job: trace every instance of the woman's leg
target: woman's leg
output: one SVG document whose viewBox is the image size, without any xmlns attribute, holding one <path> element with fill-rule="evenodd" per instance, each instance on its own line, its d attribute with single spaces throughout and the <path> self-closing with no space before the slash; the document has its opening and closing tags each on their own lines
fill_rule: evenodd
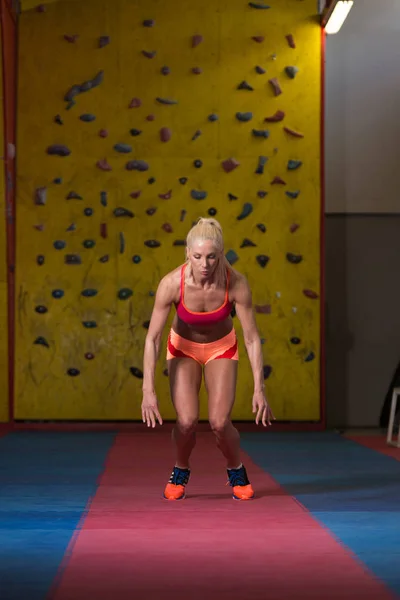
<svg viewBox="0 0 400 600">
<path fill-rule="evenodd" d="M 189 468 L 189 459 L 196 442 L 195 433 L 199 415 L 199 392 L 201 384 L 202 374 L 202 368 L 200 364 L 192 358 L 175 358 L 168 360 L 168 364 L 171 398 L 177 415 L 176 422 L 172 434 L 172 438 L 175 444 L 176 450 L 176 461 L 175 466 L 185 469 Z"/>
<path fill-rule="evenodd" d="M 208 395 L 208 400 L 209 422 L 212 430 L 216 437 L 217 445 L 227 460 L 227 469 L 235 469 L 241 464 L 240 453 L 240 438 L 239 433 L 232 423 L 230 417 L 235 398 L 238 360 L 219 359 L 209 361 L 205 366 L 205 383 Z"/>
</svg>

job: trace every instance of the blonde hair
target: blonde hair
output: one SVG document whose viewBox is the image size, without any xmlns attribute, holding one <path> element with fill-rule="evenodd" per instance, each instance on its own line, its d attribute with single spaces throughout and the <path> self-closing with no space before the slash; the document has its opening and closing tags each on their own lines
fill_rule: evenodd
<svg viewBox="0 0 400 600">
<path fill-rule="evenodd" d="M 190 230 L 187 235 L 186 242 L 186 247 L 191 248 L 195 240 L 211 240 L 215 247 L 219 256 L 218 259 L 218 263 L 215 270 L 215 280 L 217 285 L 223 286 L 226 284 L 227 270 L 232 273 L 232 268 L 224 253 L 224 242 L 222 228 L 220 224 L 216 219 L 200 217 L 195 224 Z M 191 274 L 190 261 L 186 255 L 186 262 L 189 266 Z"/>
</svg>

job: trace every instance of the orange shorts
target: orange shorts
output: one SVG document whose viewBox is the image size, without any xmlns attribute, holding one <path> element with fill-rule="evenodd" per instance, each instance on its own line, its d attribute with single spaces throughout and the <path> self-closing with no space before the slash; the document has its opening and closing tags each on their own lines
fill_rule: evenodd
<svg viewBox="0 0 400 600">
<path fill-rule="evenodd" d="M 185 357 L 192 358 L 202 365 L 206 364 L 212 360 L 220 359 L 224 358 L 234 360 L 239 360 L 238 345 L 235 329 L 233 328 L 230 333 L 222 338 L 212 342 L 206 343 L 197 343 L 182 337 L 176 333 L 172 328 L 168 336 L 167 349 L 167 360 L 175 358 Z"/>
</svg>

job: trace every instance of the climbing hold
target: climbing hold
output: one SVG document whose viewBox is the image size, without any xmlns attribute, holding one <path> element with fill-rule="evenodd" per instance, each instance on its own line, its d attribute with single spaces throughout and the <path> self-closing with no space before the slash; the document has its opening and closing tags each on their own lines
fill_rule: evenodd
<svg viewBox="0 0 400 600">
<path fill-rule="evenodd" d="M 303 293 L 307 298 L 313 299 L 317 299 L 319 297 L 318 293 L 313 290 L 309 289 L 305 289 L 304 288 Z"/>
<path fill-rule="evenodd" d="M 283 128 L 285 132 L 297 138 L 304 138 L 304 134 L 298 131 L 288 127 L 285 127 Z"/>
<path fill-rule="evenodd" d="M 211 122 L 213 122 L 218 121 L 218 117 L 219 118 L 217 114 L 213 113 L 212 113 L 208 116 L 208 120 Z"/>
<path fill-rule="evenodd" d="M 108 159 L 102 159 L 98 161 L 97 161 L 96 165 L 100 170 L 107 171 L 111 171 L 112 169 L 107 160 Z"/>
<path fill-rule="evenodd" d="M 298 307 L 292 307 L 292 311 L 295 315 L 296 314 L 298 309 L 296 308 Z"/>
<path fill-rule="evenodd" d="M 293 233 L 297 231 L 297 229 L 301 226 L 295 223 L 293 223 L 290 227 L 290 232 Z"/>
<path fill-rule="evenodd" d="M 226 253 L 225 257 L 230 264 L 231 265 L 232 265 L 237 262 L 237 261 L 239 258 L 235 251 L 231 249 Z"/>
<path fill-rule="evenodd" d="M 173 231 L 172 225 L 169 223 L 164 223 L 162 226 L 162 228 L 165 232 L 170 233 L 174 232 Z"/>
<path fill-rule="evenodd" d="M 99 262 L 104 263 L 108 262 L 109 260 L 109 255 L 107 254 L 105 255 L 104 255 L 99 258 Z"/>
<path fill-rule="evenodd" d="M 240 248 L 251 247 L 256 247 L 256 244 L 249 239 L 248 238 L 244 238 L 240 246 Z"/>
<path fill-rule="evenodd" d="M 173 246 L 186 246 L 186 241 L 184 240 L 178 240 L 180 239 L 173 241 Z"/>
<path fill-rule="evenodd" d="M 166 193 L 157 195 L 159 196 L 159 198 L 166 200 L 170 199 L 172 196 L 172 190 L 170 190 Z"/>
<path fill-rule="evenodd" d="M 58 177 L 54 179 L 53 182 L 55 184 L 62 184 L 63 181 L 61 177 Z"/>
<path fill-rule="evenodd" d="M 301 342 L 300 338 L 296 337 L 292 337 L 291 336 L 290 341 L 293 345 L 297 345 L 301 343 Z"/>
<path fill-rule="evenodd" d="M 269 130 L 262 130 L 252 129 L 252 132 L 253 136 L 258 137 L 262 137 L 266 139 L 268 138 L 270 134 Z"/>
<path fill-rule="evenodd" d="M 142 172 L 146 171 L 149 169 L 149 165 L 143 160 L 131 160 L 133 161 L 128 161 L 125 166 L 126 170 L 136 170 Z"/>
<path fill-rule="evenodd" d="M 66 110 L 70 110 L 73 106 L 75 106 L 76 103 L 75 100 L 71 100 L 66 106 Z"/>
<path fill-rule="evenodd" d="M 139 264 L 141 261 L 141 257 L 139 255 L 135 255 L 132 258 L 132 260 L 135 264 Z"/>
<path fill-rule="evenodd" d="M 150 122 L 154 121 L 155 119 L 155 115 L 151 114 L 149 114 L 148 116 L 147 114 L 146 120 Z"/>
<path fill-rule="evenodd" d="M 64 291 L 60 289 L 54 289 L 52 292 L 52 297 L 56 299 L 61 299 L 64 295 Z"/>
<path fill-rule="evenodd" d="M 199 159 L 195 159 L 197 160 L 194 160 L 193 164 L 195 168 L 201 168 L 203 164 L 201 160 Z"/>
<path fill-rule="evenodd" d="M 268 194 L 268 192 L 263 190 L 259 190 L 257 193 L 257 195 L 258 197 L 263 198 L 267 196 Z"/>
<path fill-rule="evenodd" d="M 245 89 L 243 90 L 254 91 L 254 89 L 248 82 L 244 81 L 242 81 L 237 87 L 238 90 Z"/>
<path fill-rule="evenodd" d="M 196 130 L 192 137 L 192 141 L 194 141 L 202 134 L 201 130 Z"/>
<path fill-rule="evenodd" d="M 263 368 L 263 372 L 264 380 L 268 379 L 272 372 L 272 367 L 269 365 L 264 365 Z"/>
<path fill-rule="evenodd" d="M 266 304 L 262 305 L 255 305 L 255 312 L 258 314 L 271 314 L 272 310 L 272 309 L 270 304 Z"/>
<path fill-rule="evenodd" d="M 207 193 L 206 191 L 192 190 L 191 191 L 191 197 L 195 200 L 202 200 L 206 199 L 208 194 Z"/>
<path fill-rule="evenodd" d="M 42 266 L 43 265 L 45 261 L 45 257 L 42 255 L 37 255 L 36 261 L 39 266 Z"/>
<path fill-rule="evenodd" d="M 136 190 L 132 192 L 131 191 L 130 197 L 135 199 L 139 198 L 141 194 L 141 190 Z"/>
<path fill-rule="evenodd" d="M 234 201 L 238 199 L 238 197 L 231 193 L 228 193 L 228 197 L 229 201 Z"/>
<path fill-rule="evenodd" d="M 84 248 L 89 249 L 90 249 L 94 248 L 96 243 L 95 240 L 91 239 L 87 239 L 83 241 L 83 244 Z"/>
<path fill-rule="evenodd" d="M 103 81 L 104 77 L 104 72 L 100 70 L 93 79 L 86 81 L 81 84 L 76 84 L 71 87 L 64 96 L 64 100 L 67 102 L 73 101 L 74 97 L 81 93 L 86 92 L 100 85 Z"/>
<path fill-rule="evenodd" d="M 250 203 L 245 203 L 243 206 L 241 213 L 237 216 L 237 220 L 242 220 L 251 214 L 253 210 L 253 205 Z"/>
<path fill-rule="evenodd" d="M 149 328 L 150 322 L 148 319 L 146 322 L 145 320 L 142 324 L 143 328 L 145 328 L 147 331 Z"/>
<path fill-rule="evenodd" d="M 295 190 L 297 191 L 286 191 L 285 193 L 289 198 L 293 199 L 297 198 L 300 193 L 300 190 Z"/>
<path fill-rule="evenodd" d="M 156 207 L 152 207 L 146 210 L 146 214 L 150 216 L 153 216 L 157 210 L 157 208 Z"/>
<path fill-rule="evenodd" d="M 264 41 L 265 37 L 263 36 L 252 36 L 252 40 L 258 43 L 262 43 Z"/>
<path fill-rule="evenodd" d="M 259 156 L 258 163 L 255 173 L 258 174 L 263 174 L 265 166 L 268 160 L 269 159 L 265 156 Z"/>
<path fill-rule="evenodd" d="M 288 252 L 286 255 L 287 260 L 292 264 L 299 264 L 303 259 L 302 255 L 298 254 L 295 254 Z"/>
<path fill-rule="evenodd" d="M 80 373 L 80 371 L 78 369 L 74 368 L 70 368 L 67 370 L 67 374 L 70 376 L 74 377 L 79 375 Z"/>
<path fill-rule="evenodd" d="M 262 233 L 265 233 L 266 231 L 266 227 L 263 223 L 259 223 L 258 222 L 257 227 Z"/>
<path fill-rule="evenodd" d="M 67 146 L 59 144 L 55 144 L 50 146 L 47 148 L 47 154 L 52 155 L 63 157 L 69 156 L 71 153 L 71 151 Z"/>
<path fill-rule="evenodd" d="M 65 230 L 68 232 L 75 231 L 76 229 L 76 225 L 77 224 L 73 223 Z"/>
<path fill-rule="evenodd" d="M 301 162 L 303 161 L 290 159 L 287 164 L 287 168 L 290 170 L 294 170 L 298 169 L 303 163 Z"/>
<path fill-rule="evenodd" d="M 304 362 L 311 362 L 315 357 L 315 353 L 312 351 L 310 351 L 307 356 L 306 356 L 304 360 L 306 361 Z"/>
<path fill-rule="evenodd" d="M 151 59 L 155 57 L 157 53 L 156 51 L 148 51 L 142 50 L 142 53 L 146 58 Z"/>
<path fill-rule="evenodd" d="M 82 200 L 83 198 L 78 193 L 74 191 L 70 191 L 66 197 L 67 200 L 74 199 Z"/>
<path fill-rule="evenodd" d="M 99 136 L 103 138 L 106 138 L 108 135 L 108 131 L 105 129 L 101 129 L 99 132 Z"/>
<path fill-rule="evenodd" d="M 88 352 L 84 354 L 84 356 L 87 360 L 91 360 L 94 359 L 94 354 L 93 354 L 89 352 Z"/>
<path fill-rule="evenodd" d="M 133 376 L 139 379 L 143 379 L 143 373 L 139 368 L 135 367 L 130 367 L 130 371 Z"/>
<path fill-rule="evenodd" d="M 232 171 L 240 165 L 240 163 L 234 158 L 230 158 L 225 160 L 221 163 L 223 168 L 226 173 L 228 173 Z"/>
<path fill-rule="evenodd" d="M 253 116 L 253 113 L 251 112 L 238 112 L 236 113 L 236 117 L 239 121 L 243 122 L 247 122 L 251 120 Z"/>
<path fill-rule="evenodd" d="M 155 22 L 155 20 L 153 19 L 146 19 L 143 21 L 143 25 L 144 27 L 148 27 L 150 28 L 154 26 Z"/>
<path fill-rule="evenodd" d="M 289 78 L 294 79 L 299 71 L 299 68 L 295 66 L 287 66 L 286 68 L 285 66 L 285 71 Z"/>
<path fill-rule="evenodd" d="M 40 187 L 35 190 L 35 204 L 38 205 L 44 205 L 46 204 L 47 194 L 47 188 L 45 187 Z"/>
<path fill-rule="evenodd" d="M 296 48 L 296 46 L 293 35 L 291 34 L 289 34 L 285 36 L 286 39 L 290 48 Z"/>
<path fill-rule="evenodd" d="M 64 260 L 65 264 L 70 265 L 79 265 L 82 263 L 81 258 L 78 254 L 66 254 Z"/>
<path fill-rule="evenodd" d="M 35 312 L 37 312 L 39 314 L 44 314 L 48 312 L 48 308 L 42 305 L 39 305 L 35 307 Z"/>
<path fill-rule="evenodd" d="M 46 5 L 42 4 L 38 5 L 37 4 L 36 11 L 39 13 L 44 13 L 46 10 Z"/>
<path fill-rule="evenodd" d="M 182 209 L 180 213 L 180 221 L 183 222 L 187 213 L 188 212 L 184 209 Z"/>
<path fill-rule="evenodd" d="M 142 132 L 141 130 L 134 128 L 130 130 L 130 134 L 135 137 L 140 135 Z"/>
<path fill-rule="evenodd" d="M 147 247 L 152 248 L 156 248 L 161 246 L 161 244 L 159 241 L 152 239 L 150 240 L 146 240 L 144 243 Z"/>
<path fill-rule="evenodd" d="M 269 9 L 270 7 L 269 5 L 262 3 L 249 2 L 248 5 L 253 8 L 258 9 Z"/>
<path fill-rule="evenodd" d="M 108 202 L 107 201 L 107 192 L 105 191 L 101 191 L 100 194 L 100 201 L 102 205 L 102 206 L 107 207 Z"/>
<path fill-rule="evenodd" d="M 197 75 L 202 74 L 202 69 L 199 67 L 193 67 L 191 70 L 192 73 Z"/>
<path fill-rule="evenodd" d="M 110 43 L 110 37 L 107 35 L 103 35 L 99 37 L 98 45 L 100 49 L 106 46 Z"/>
<path fill-rule="evenodd" d="M 180 179 L 179 177 L 179 182 L 181 185 L 185 185 L 187 183 L 188 179 L 187 177 L 181 177 Z"/>
<path fill-rule="evenodd" d="M 272 181 L 271 180 L 271 185 L 277 184 L 286 185 L 286 183 L 281 177 L 277 176 L 276 175 Z"/>
<path fill-rule="evenodd" d="M 126 217 L 133 218 L 135 214 L 128 209 L 121 207 L 117 207 L 119 208 L 114 209 L 113 213 L 115 217 Z"/>
<path fill-rule="evenodd" d="M 163 66 L 160 71 L 161 71 L 161 74 L 166 76 L 170 74 L 170 68 L 167 66 Z"/>
<path fill-rule="evenodd" d="M 155 183 L 156 181 L 155 177 L 150 177 L 148 180 L 148 184 L 150 184 L 150 185 Z"/>
<path fill-rule="evenodd" d="M 283 120 L 285 116 L 285 112 L 281 110 L 277 110 L 274 114 L 264 119 L 265 122 L 279 122 Z"/>
<path fill-rule="evenodd" d="M 66 244 L 66 242 L 62 240 L 56 240 L 53 244 L 53 245 L 56 250 L 61 250 L 65 248 Z"/>
<path fill-rule="evenodd" d="M 265 74 L 266 72 L 266 70 L 262 67 L 258 65 L 255 67 L 255 71 L 259 74 Z"/>
<path fill-rule="evenodd" d="M 269 260 L 270 260 L 268 256 L 264 255 L 258 255 L 256 258 L 257 261 L 259 265 L 263 268 L 268 264 Z"/>
<path fill-rule="evenodd" d="M 96 118 L 94 114 L 86 113 L 79 116 L 80 120 L 84 122 L 91 122 L 95 120 Z"/>
<path fill-rule="evenodd" d="M 47 340 L 44 337 L 40 336 L 36 338 L 34 342 L 35 345 L 41 345 L 46 347 L 49 348 L 49 344 Z"/>
<path fill-rule="evenodd" d="M 114 150 L 120 153 L 128 153 L 132 152 L 132 148 L 130 145 L 122 143 L 118 143 L 114 145 Z"/>
<path fill-rule="evenodd" d="M 274 92 L 274 95 L 277 96 L 283 93 L 279 83 L 278 79 L 275 77 L 268 80 Z"/>
<path fill-rule="evenodd" d="M 87 216 L 92 216 L 94 211 L 93 210 L 92 208 L 88 207 L 87 206 L 84 210 L 84 215 Z"/>
<path fill-rule="evenodd" d="M 120 232 L 119 235 L 119 250 L 120 254 L 123 254 L 125 250 L 125 237 L 123 232 Z"/>
<path fill-rule="evenodd" d="M 63 35 L 64 39 L 70 43 L 74 43 L 79 39 L 79 35 L 77 34 L 70 35 L 68 34 Z"/>
<path fill-rule="evenodd" d="M 83 321 L 82 323 L 85 328 L 90 329 L 97 328 L 97 324 L 96 321 L 92 320 L 88 321 Z"/>
<path fill-rule="evenodd" d="M 96 296 L 98 292 L 96 289 L 92 288 L 87 288 L 83 290 L 82 289 L 81 295 L 84 297 L 92 297 Z"/>
<path fill-rule="evenodd" d="M 140 107 L 142 103 L 140 99 L 136 97 L 135 97 L 133 98 L 132 98 L 129 104 L 129 108 L 138 108 Z"/>
<path fill-rule="evenodd" d="M 60 115 L 58 113 L 54 118 L 54 122 L 60 125 L 63 125 L 63 121 Z"/>
<path fill-rule="evenodd" d="M 198 46 L 203 40 L 203 36 L 199 34 L 196 34 L 192 36 L 192 48 L 194 48 Z"/>
<path fill-rule="evenodd" d="M 208 210 L 208 214 L 213 217 L 214 216 L 217 214 L 217 209 L 213 208 L 211 208 Z"/>
<path fill-rule="evenodd" d="M 34 228 L 39 231 L 44 231 L 44 224 L 36 224 L 38 225 L 34 225 Z"/>
<path fill-rule="evenodd" d="M 178 101 L 168 98 L 157 97 L 156 100 L 158 103 L 166 105 L 174 105 L 178 104 Z"/>
<path fill-rule="evenodd" d="M 171 129 L 167 127 L 164 127 L 160 129 L 160 138 L 162 142 L 167 142 L 171 139 L 172 133 Z"/>
<path fill-rule="evenodd" d="M 121 300 L 125 300 L 129 298 L 133 295 L 133 291 L 129 288 L 121 288 L 118 292 L 118 298 Z"/>
</svg>

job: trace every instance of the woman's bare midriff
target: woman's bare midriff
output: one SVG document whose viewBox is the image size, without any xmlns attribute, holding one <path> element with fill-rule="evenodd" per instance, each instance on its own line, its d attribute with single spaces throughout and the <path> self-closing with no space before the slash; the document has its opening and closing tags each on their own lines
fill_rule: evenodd
<svg viewBox="0 0 400 600">
<path fill-rule="evenodd" d="M 233 322 L 231 316 L 223 321 L 214 324 L 210 327 L 196 327 L 190 326 L 180 320 L 176 314 L 172 324 L 172 328 L 179 336 L 197 343 L 208 343 L 220 339 L 229 334 L 233 327 Z"/>
</svg>

